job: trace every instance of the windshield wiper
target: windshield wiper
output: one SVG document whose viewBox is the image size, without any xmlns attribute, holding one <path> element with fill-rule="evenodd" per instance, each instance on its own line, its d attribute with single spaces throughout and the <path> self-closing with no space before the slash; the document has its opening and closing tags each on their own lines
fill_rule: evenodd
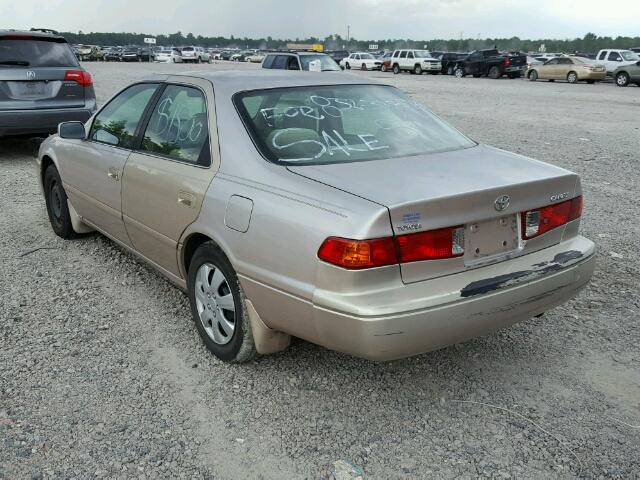
<svg viewBox="0 0 640 480">
<path fill-rule="evenodd" d="M 25 66 L 29 66 L 30 62 L 22 60 L 8 60 L 4 61 L 0 61 L 0 65 L 6 65 Z"/>
</svg>

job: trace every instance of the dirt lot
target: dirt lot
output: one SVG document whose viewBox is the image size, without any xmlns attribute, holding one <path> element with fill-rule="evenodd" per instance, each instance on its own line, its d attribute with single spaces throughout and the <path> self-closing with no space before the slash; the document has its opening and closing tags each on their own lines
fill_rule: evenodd
<svg viewBox="0 0 640 480">
<path fill-rule="evenodd" d="M 264 479 L 348 477 L 343 471 L 363 469 L 366 478 L 633 478 L 640 473 L 640 214 L 640 88 L 593 85 L 387 74 L 357 72 L 386 80 L 403 88 L 474 139 L 565 167 L 582 174 L 586 203 L 582 232 L 598 244 L 598 267 L 592 283 L 577 299 L 543 316 L 489 336 L 415 358 L 383 364 L 369 363 L 296 340 L 288 351 L 239 366 L 220 363 L 205 351 L 193 325 L 186 297 L 145 266 L 98 234 L 66 243 L 52 234 L 33 172 L 30 141 L 0 140 L 0 345 L 0 478 L 80 478 L 99 477 Z M 190 70 L 192 65 L 86 64 L 94 76 L 100 105 L 119 88 L 151 72 Z M 258 68 L 252 65 L 226 63 L 201 68 Z"/>
</svg>

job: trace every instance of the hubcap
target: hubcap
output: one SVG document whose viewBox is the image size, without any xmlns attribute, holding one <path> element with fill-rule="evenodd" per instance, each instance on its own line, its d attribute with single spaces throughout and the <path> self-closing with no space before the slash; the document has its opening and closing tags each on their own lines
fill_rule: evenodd
<svg viewBox="0 0 640 480">
<path fill-rule="evenodd" d="M 618 76 L 617 83 L 620 85 L 625 85 L 626 83 L 626 79 L 623 75 L 619 75 L 621 76 Z"/>
<path fill-rule="evenodd" d="M 573 83 L 574 82 L 576 81 L 576 76 L 575 74 L 571 74 L 569 77 L 569 81 Z"/>
<path fill-rule="evenodd" d="M 227 344 L 231 339 L 236 328 L 235 315 L 235 302 L 228 281 L 220 269 L 210 263 L 205 263 L 197 270 L 195 284 L 195 293 L 196 305 L 200 321 L 210 339 L 221 345 Z"/>
</svg>

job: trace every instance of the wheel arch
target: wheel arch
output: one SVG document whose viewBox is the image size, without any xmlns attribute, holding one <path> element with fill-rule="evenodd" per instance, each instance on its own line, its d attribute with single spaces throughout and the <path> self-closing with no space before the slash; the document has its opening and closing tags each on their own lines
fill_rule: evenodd
<svg viewBox="0 0 640 480">
<path fill-rule="evenodd" d="M 214 236 L 208 233 L 204 233 L 199 230 L 193 230 L 195 231 L 186 232 L 179 251 L 179 266 L 185 282 L 188 277 L 189 266 L 194 255 L 198 248 L 205 243 L 210 242 L 214 244 L 216 248 L 222 252 L 232 265 L 234 263 L 231 256 L 228 253 L 226 249 L 222 246 L 221 242 L 215 239 Z"/>
</svg>

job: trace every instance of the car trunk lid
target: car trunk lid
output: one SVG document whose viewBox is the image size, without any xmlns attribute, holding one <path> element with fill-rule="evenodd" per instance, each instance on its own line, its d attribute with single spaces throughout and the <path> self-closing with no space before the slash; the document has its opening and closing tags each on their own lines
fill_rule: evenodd
<svg viewBox="0 0 640 480">
<path fill-rule="evenodd" d="M 72 68 L 52 67 L 31 68 L 25 67 L 11 67 L 9 68 L 0 68 L 0 110 L 19 110 L 65 108 L 83 107 L 85 103 L 85 87 L 72 80 L 65 80 L 66 72 Z"/>
<path fill-rule="evenodd" d="M 578 180 L 575 174 L 560 168 L 490 147 L 480 145 L 467 149 L 443 153 L 374 161 L 308 166 L 288 166 L 290 171 L 374 202 L 388 208 L 394 235 L 402 235 L 462 225 L 465 232 L 465 252 L 463 257 L 401 264 L 403 280 L 407 283 L 423 280 L 489 263 L 494 263 L 524 252 L 525 246 L 520 238 L 520 212 L 550 204 L 574 196 Z M 508 205 L 501 209 L 505 196 L 509 197 Z M 537 248 L 545 246 L 538 241 Z"/>
</svg>

